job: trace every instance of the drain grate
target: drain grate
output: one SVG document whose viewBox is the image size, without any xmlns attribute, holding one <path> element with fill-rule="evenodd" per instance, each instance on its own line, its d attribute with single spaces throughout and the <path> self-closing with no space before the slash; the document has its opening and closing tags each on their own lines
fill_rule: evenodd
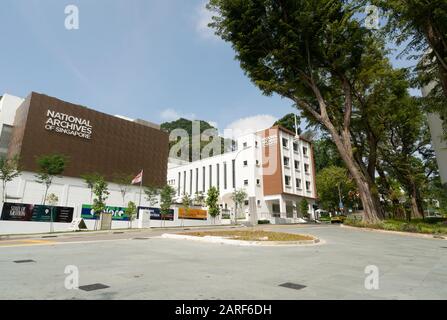
<svg viewBox="0 0 447 320">
<path fill-rule="evenodd" d="M 85 291 L 93 291 L 103 289 L 109 288 L 109 286 L 99 283 L 95 283 L 97 284 L 93 284 L 81 286 L 80 285 L 79 289 Z"/>
<path fill-rule="evenodd" d="M 123 234 L 125 232 L 113 232 L 113 234 Z"/>
<path fill-rule="evenodd" d="M 13 262 L 18 263 L 29 263 L 36 262 L 35 260 L 27 259 L 23 260 L 16 260 Z"/>
<path fill-rule="evenodd" d="M 58 236 L 53 235 L 55 236 L 43 236 L 40 238 L 55 238 Z"/>
<path fill-rule="evenodd" d="M 288 282 L 281 284 L 278 286 L 282 287 L 298 290 L 300 290 L 304 288 L 306 288 L 306 286 L 304 285 Z"/>
<path fill-rule="evenodd" d="M 148 240 L 151 238 L 143 237 L 135 237 L 137 238 L 133 238 L 133 240 Z"/>
</svg>

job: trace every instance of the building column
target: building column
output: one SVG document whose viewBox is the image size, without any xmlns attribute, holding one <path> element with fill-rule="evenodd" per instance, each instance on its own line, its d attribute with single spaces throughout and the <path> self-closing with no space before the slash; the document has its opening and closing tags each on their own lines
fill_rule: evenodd
<svg viewBox="0 0 447 320">
<path fill-rule="evenodd" d="M 279 199 L 280 207 L 280 217 L 282 218 L 286 218 L 287 214 L 286 209 L 286 201 L 282 195 Z"/>
</svg>

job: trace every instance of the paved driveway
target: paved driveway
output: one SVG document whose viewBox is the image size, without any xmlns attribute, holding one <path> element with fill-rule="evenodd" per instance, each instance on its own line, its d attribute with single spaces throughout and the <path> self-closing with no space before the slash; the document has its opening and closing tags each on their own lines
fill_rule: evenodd
<svg viewBox="0 0 447 320">
<path fill-rule="evenodd" d="M 320 245 L 296 247 L 244 247 L 157 238 L 161 231 L 148 231 L 101 236 L 83 235 L 54 238 L 0 241 L 0 299 L 447 299 L 447 241 L 387 234 L 342 228 L 338 226 L 269 226 L 264 228 L 280 231 L 310 234 L 320 237 L 325 243 Z M 80 286 L 98 283 L 106 284 L 109 288 L 94 291 L 68 290 L 63 286 L 67 275 L 63 272 L 68 264 L 78 267 Z M 379 273 L 379 290 L 365 290 L 365 268 L 369 265 L 377 266 Z M 278 286 L 288 282 L 305 286 L 299 290 Z M 28 259 L 36 261 L 19 263 L 13 261 Z"/>
</svg>

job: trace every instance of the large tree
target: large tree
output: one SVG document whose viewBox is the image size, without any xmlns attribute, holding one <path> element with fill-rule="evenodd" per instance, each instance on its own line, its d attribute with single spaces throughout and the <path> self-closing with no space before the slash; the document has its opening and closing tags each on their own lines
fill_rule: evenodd
<svg viewBox="0 0 447 320">
<path fill-rule="evenodd" d="M 331 137 L 357 187 L 364 211 L 364 219 L 373 223 L 384 217 L 374 180 L 368 173 L 362 160 L 354 154 L 353 140 L 351 123 L 354 111 L 361 109 L 363 105 L 355 102 L 356 97 L 368 93 L 356 91 L 363 89 L 357 83 L 369 69 L 374 67 L 375 59 L 383 60 L 383 56 L 375 57 L 369 54 L 378 44 L 371 31 L 362 26 L 354 17 L 356 8 L 343 1 L 327 0 L 308 1 L 304 0 L 264 0 L 260 1 L 248 0 L 211 0 L 209 6 L 216 14 L 211 25 L 224 40 L 231 42 L 241 66 L 250 79 L 267 95 L 276 93 L 293 101 L 307 119 L 320 125 Z M 364 60 L 369 57 L 368 64 Z"/>
<path fill-rule="evenodd" d="M 437 79 L 446 97 L 447 97 L 447 2 L 444 0 L 371 0 L 371 3 L 379 6 L 383 9 L 387 16 L 387 21 L 386 30 L 395 39 L 398 44 L 406 43 L 406 47 L 403 53 L 422 54 L 428 53 L 427 65 L 423 66 L 427 70 L 435 71 L 434 75 Z"/>
</svg>

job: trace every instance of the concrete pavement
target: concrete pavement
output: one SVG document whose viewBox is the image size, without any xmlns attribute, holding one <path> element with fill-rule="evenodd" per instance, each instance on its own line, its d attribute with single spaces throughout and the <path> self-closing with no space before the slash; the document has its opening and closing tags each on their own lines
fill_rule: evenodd
<svg viewBox="0 0 447 320">
<path fill-rule="evenodd" d="M 447 240 L 427 239 L 408 236 L 368 232 L 328 225 L 295 226 L 261 226 L 265 229 L 314 235 L 325 241 L 324 245 L 295 247 L 242 247 L 159 238 L 164 230 L 149 230 L 120 233 L 66 235 L 55 238 L 35 238 L 4 240 L 0 241 L 0 287 L 0 299 L 447 299 Z M 100 283 L 110 287 L 94 291 L 67 290 L 64 285 L 67 276 L 64 272 L 67 265 L 75 265 L 79 271 L 79 286 Z M 369 265 L 376 265 L 379 271 L 379 290 L 365 290 L 365 268 Z M 303 289 L 297 290 L 279 286 L 287 282 L 303 285 Z M 28 259 L 36 262 L 15 263 L 14 261 Z"/>
</svg>

